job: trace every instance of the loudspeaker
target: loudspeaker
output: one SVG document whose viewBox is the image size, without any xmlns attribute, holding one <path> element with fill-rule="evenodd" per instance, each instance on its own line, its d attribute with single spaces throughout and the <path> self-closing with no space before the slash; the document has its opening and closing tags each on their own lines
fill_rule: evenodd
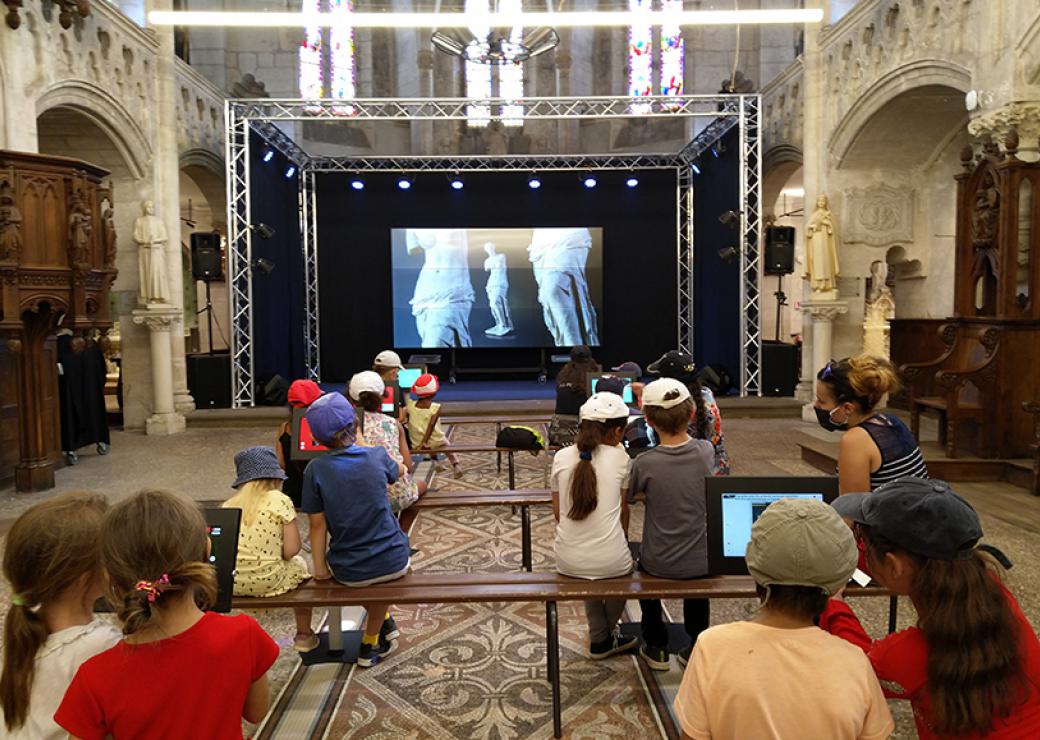
<svg viewBox="0 0 1040 740">
<path fill-rule="evenodd" d="M 199 232 L 191 234 L 192 271 L 194 279 L 207 281 L 222 279 L 221 238 L 218 233 L 209 233 Z"/>
<path fill-rule="evenodd" d="M 774 227 L 767 227 L 766 236 L 764 272 L 770 275 L 783 275 L 792 273 L 794 269 L 794 249 L 795 229 L 791 227 Z"/>
<path fill-rule="evenodd" d="M 764 341 L 761 348 L 762 358 L 762 391 L 764 396 L 793 396 L 798 382 L 798 371 L 799 351 L 797 345 L 773 341 Z"/>
<path fill-rule="evenodd" d="M 231 362 L 229 352 L 211 354 L 190 354 L 186 356 L 188 386 L 198 409 L 231 408 Z"/>
<path fill-rule="evenodd" d="M 256 384 L 259 391 L 258 405 L 277 406 L 283 406 L 287 404 L 287 394 L 290 386 L 290 382 L 280 375 L 276 374 L 268 379 L 262 379 Z"/>
</svg>

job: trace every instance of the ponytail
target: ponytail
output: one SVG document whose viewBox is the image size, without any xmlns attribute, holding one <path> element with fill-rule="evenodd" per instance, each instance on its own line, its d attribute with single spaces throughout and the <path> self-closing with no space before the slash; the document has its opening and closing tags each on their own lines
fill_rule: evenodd
<svg viewBox="0 0 1040 740">
<path fill-rule="evenodd" d="M 696 434 L 694 436 L 698 439 L 711 441 L 712 437 L 712 430 L 703 394 L 703 390 L 700 382 L 695 376 L 687 385 L 691 393 L 691 397 L 694 403 L 695 413 L 693 417 Z"/>
<path fill-rule="evenodd" d="M 30 508 L 15 521 L 7 536 L 3 559 L 3 572 L 12 589 L 11 605 L 4 620 L 3 668 L 0 677 L 0 701 L 7 730 L 13 732 L 22 727 L 29 715 L 36 654 L 48 638 L 48 631 L 37 609 L 54 600 L 82 581 L 83 577 L 95 578 L 100 574 L 98 541 L 107 501 L 101 495 L 85 493 L 68 493 L 50 499 Z"/>
<path fill-rule="evenodd" d="M 595 421 L 587 420 L 580 423 L 576 444 L 580 458 L 572 476 L 570 492 L 571 506 L 566 517 L 576 521 L 583 520 L 596 509 L 598 502 L 598 483 L 596 473 L 592 463 L 592 455 L 597 446 L 603 443 L 610 430 L 624 427 L 628 420 L 624 418 Z"/>
<path fill-rule="evenodd" d="M 157 609 L 170 600 L 169 594 L 190 591 L 194 593 L 196 604 L 200 609 L 206 610 L 216 602 L 217 590 L 215 575 L 212 567 L 202 562 L 190 562 L 173 569 L 171 572 L 162 574 L 155 582 L 139 581 L 132 590 L 126 592 L 116 614 L 123 625 L 123 634 L 129 636 L 143 629 L 155 615 Z"/>
<path fill-rule="evenodd" d="M 897 392 L 901 386 L 898 375 L 890 362 L 886 359 L 863 354 L 838 361 L 832 361 L 817 374 L 817 379 L 827 385 L 839 402 L 856 402 L 864 412 L 869 412 L 879 405 L 886 395 Z"/>
</svg>

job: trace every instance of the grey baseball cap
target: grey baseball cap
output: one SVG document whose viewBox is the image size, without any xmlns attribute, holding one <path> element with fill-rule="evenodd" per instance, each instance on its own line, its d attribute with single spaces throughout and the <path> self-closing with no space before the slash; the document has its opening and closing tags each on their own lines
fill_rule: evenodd
<svg viewBox="0 0 1040 740">
<path fill-rule="evenodd" d="M 831 596 L 846 585 L 857 564 L 858 552 L 852 532 L 833 508 L 820 500 L 787 498 L 774 502 L 760 515 L 753 525 L 746 555 L 748 570 L 758 584 L 764 586 L 778 585 L 816 587 Z"/>
<path fill-rule="evenodd" d="M 949 484 L 941 480 L 907 477 L 885 484 L 869 494 L 847 494 L 839 497 L 831 505 L 842 516 L 869 527 L 886 539 L 912 553 L 938 560 L 955 560 L 970 557 L 975 546 L 983 534 L 977 514 L 970 504 L 950 488 Z"/>
</svg>

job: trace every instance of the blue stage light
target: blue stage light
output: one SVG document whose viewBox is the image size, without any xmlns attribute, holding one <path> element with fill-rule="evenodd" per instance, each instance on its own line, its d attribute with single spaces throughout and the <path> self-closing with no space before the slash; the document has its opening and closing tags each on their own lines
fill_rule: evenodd
<svg viewBox="0 0 1040 740">
<path fill-rule="evenodd" d="M 410 180 L 406 178 L 400 178 L 397 183 L 398 188 L 402 190 L 409 190 L 412 184 Z"/>
<path fill-rule="evenodd" d="M 714 147 L 711 147 L 710 150 L 712 154 L 715 158 L 719 158 L 720 155 L 718 150 Z"/>
<path fill-rule="evenodd" d="M 267 148 L 264 152 L 262 156 L 262 163 L 269 163 L 274 157 L 275 153 L 273 149 Z"/>
<path fill-rule="evenodd" d="M 457 191 L 464 189 L 464 183 L 462 179 L 458 177 L 454 177 L 450 182 L 450 187 Z"/>
<path fill-rule="evenodd" d="M 701 170 L 699 166 L 695 163 L 691 163 L 691 168 L 694 173 L 698 175 L 701 174 Z"/>
<path fill-rule="evenodd" d="M 285 172 L 285 179 L 291 179 L 296 173 L 296 165 L 289 165 Z"/>
<path fill-rule="evenodd" d="M 353 178 L 350 184 L 353 189 L 357 191 L 362 191 L 365 187 L 365 182 L 360 178 Z"/>
<path fill-rule="evenodd" d="M 596 178 L 589 176 L 584 179 L 583 182 L 584 186 L 589 189 L 595 188 L 597 184 Z"/>
<path fill-rule="evenodd" d="M 634 188 L 638 186 L 639 180 L 634 176 L 630 176 L 626 181 L 626 186 L 630 188 Z"/>
<path fill-rule="evenodd" d="M 540 188 L 542 183 L 537 177 L 532 176 L 532 177 L 528 179 L 528 188 L 535 190 Z"/>
</svg>

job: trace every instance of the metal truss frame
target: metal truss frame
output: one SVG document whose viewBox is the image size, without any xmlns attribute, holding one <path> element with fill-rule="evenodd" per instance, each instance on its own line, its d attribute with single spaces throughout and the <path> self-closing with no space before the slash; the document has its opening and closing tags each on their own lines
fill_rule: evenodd
<svg viewBox="0 0 1040 740">
<path fill-rule="evenodd" d="M 231 298 L 232 406 L 251 406 L 255 403 L 251 271 L 252 254 L 249 185 L 249 134 L 251 129 L 297 165 L 301 246 L 304 257 L 306 289 L 305 348 L 307 371 L 311 379 L 320 379 L 316 173 L 440 172 L 674 169 L 676 173 L 677 237 L 677 337 L 679 349 L 692 353 L 694 336 L 694 190 L 691 163 L 734 126 L 740 129 L 741 275 L 741 395 L 761 395 L 760 275 L 761 229 L 761 160 L 760 95 L 745 95 L 561 98 L 478 101 L 485 106 L 523 105 L 525 120 L 547 120 L 601 118 L 694 117 L 714 119 L 677 153 L 586 154 L 511 156 L 401 156 L 311 157 L 276 122 L 317 120 L 335 122 L 421 120 L 446 121 L 466 119 L 465 109 L 476 101 L 465 99 L 354 99 L 346 109 L 342 100 L 229 100 L 226 105 L 229 273 Z M 632 113 L 633 105 L 650 107 L 647 113 Z"/>
</svg>

